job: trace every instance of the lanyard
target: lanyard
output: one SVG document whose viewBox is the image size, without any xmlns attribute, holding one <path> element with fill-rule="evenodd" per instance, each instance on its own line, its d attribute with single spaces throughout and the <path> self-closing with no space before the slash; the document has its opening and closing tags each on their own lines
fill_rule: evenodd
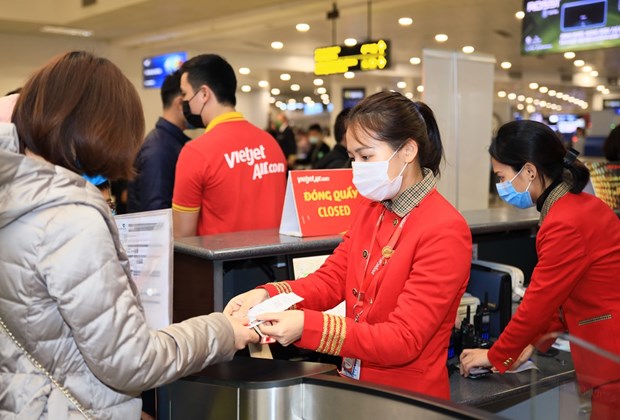
<svg viewBox="0 0 620 420">
<path fill-rule="evenodd" d="M 409 212 L 401 221 L 396 229 L 392 234 L 386 246 L 382 247 L 381 256 L 368 274 L 368 267 L 371 257 L 372 249 L 374 246 L 377 234 L 383 220 L 386 210 L 385 208 L 379 217 L 373 233 L 363 273 L 363 279 L 360 290 L 356 292 L 357 301 L 354 306 L 353 311 L 357 323 L 363 311 L 364 299 L 366 293 L 371 287 L 375 287 L 378 279 L 376 275 L 379 270 L 387 263 L 394 252 L 394 248 L 403 231 L 404 225 L 410 214 Z"/>
</svg>

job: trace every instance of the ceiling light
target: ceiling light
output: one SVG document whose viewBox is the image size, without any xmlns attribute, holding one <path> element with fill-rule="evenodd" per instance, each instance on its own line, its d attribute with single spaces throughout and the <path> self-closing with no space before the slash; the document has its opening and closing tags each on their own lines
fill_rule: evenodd
<svg viewBox="0 0 620 420">
<path fill-rule="evenodd" d="M 525 96 L 523 95 L 519 95 L 518 94 L 517 99 L 519 102 L 523 102 L 525 100 Z"/>
<path fill-rule="evenodd" d="M 539 92 L 542 93 L 546 93 L 550 90 L 545 86 L 541 86 L 539 89 Z"/>
<path fill-rule="evenodd" d="M 585 61 L 580 59 L 574 61 L 574 65 L 577 67 L 581 67 L 585 65 Z"/>
<path fill-rule="evenodd" d="M 561 92 L 557 92 L 556 95 L 556 97 L 562 99 L 562 98 L 564 94 Z"/>
<path fill-rule="evenodd" d="M 327 89 L 324 87 L 318 87 L 320 88 L 316 88 L 318 89 L 316 90 L 318 94 L 323 94 L 327 92 Z"/>
<path fill-rule="evenodd" d="M 590 73 L 591 76 L 593 77 L 597 77 L 599 76 L 599 72 L 595 70 L 592 70 Z"/>
<path fill-rule="evenodd" d="M 273 96 L 276 96 L 280 94 L 280 89 L 276 88 L 272 88 L 271 91 L 270 91 Z"/>
<path fill-rule="evenodd" d="M 533 102 L 533 98 L 531 97 L 526 97 L 526 98 L 525 102 L 529 104 L 532 104 Z"/>
<path fill-rule="evenodd" d="M 598 85 L 596 88 L 597 92 L 598 90 L 599 92 L 604 90 L 605 88 L 605 86 L 603 85 Z"/>
<path fill-rule="evenodd" d="M 287 102 L 287 103 L 292 104 L 296 104 L 296 100 L 294 98 L 290 98 Z"/>
<path fill-rule="evenodd" d="M 268 99 L 268 101 L 270 104 L 274 104 L 276 101 L 277 100 L 273 97 L 271 95 Z"/>
<path fill-rule="evenodd" d="M 73 36 L 87 37 L 91 37 L 94 33 L 94 31 L 75 28 L 55 26 L 45 26 L 41 28 L 41 32 L 48 33 Z"/>
<path fill-rule="evenodd" d="M 421 59 L 418 57 L 411 57 L 409 61 L 412 65 L 419 65 L 421 63 Z"/>
<path fill-rule="evenodd" d="M 313 80 L 313 84 L 316 86 L 322 86 L 324 83 L 323 79 L 318 78 Z"/>
<path fill-rule="evenodd" d="M 538 99 L 534 99 L 533 103 L 534 105 L 538 105 L 540 104 L 540 100 Z"/>
<path fill-rule="evenodd" d="M 310 96 L 304 96 L 303 98 L 303 102 L 306 103 L 312 102 L 312 98 L 311 100 Z"/>
<path fill-rule="evenodd" d="M 420 85 L 415 89 L 420 93 L 424 92 L 424 86 L 422 85 Z"/>
<path fill-rule="evenodd" d="M 523 11 L 518 11 L 515 13 L 515 17 L 520 20 L 522 20 L 524 18 L 525 14 Z"/>
<path fill-rule="evenodd" d="M 271 47 L 274 49 L 282 49 L 284 46 L 285 45 L 281 42 L 279 41 L 275 41 L 271 43 Z"/>
<path fill-rule="evenodd" d="M 505 61 L 500 64 L 501 68 L 505 69 L 509 69 L 513 66 L 512 65 L 510 62 L 506 61 Z"/>
<path fill-rule="evenodd" d="M 506 97 L 507 93 L 504 91 L 502 90 L 497 92 L 498 97 L 502 98 Z"/>
<path fill-rule="evenodd" d="M 347 46 L 351 47 L 356 45 L 357 44 L 357 40 L 353 38 L 348 38 L 344 40 L 344 44 Z"/>
<path fill-rule="evenodd" d="M 511 92 L 507 96 L 509 100 L 515 100 L 517 96 L 516 94 Z"/>
<path fill-rule="evenodd" d="M 435 40 L 438 42 L 442 43 L 447 41 L 448 39 L 448 35 L 444 34 L 438 34 L 435 36 Z"/>
<path fill-rule="evenodd" d="M 556 91 L 554 90 L 549 90 L 548 93 L 548 95 L 554 97 L 552 96 L 556 96 Z"/>
<path fill-rule="evenodd" d="M 520 103 L 521 104 L 517 104 L 517 109 L 520 110 L 524 110 L 525 106 L 524 105 Z"/>
<path fill-rule="evenodd" d="M 350 71 L 344 73 L 344 77 L 348 79 L 351 79 L 355 77 L 355 73 Z"/>
<path fill-rule="evenodd" d="M 536 88 L 537 90 L 539 86 L 538 83 L 534 82 L 532 82 L 529 84 L 529 88 L 535 90 Z"/>
<path fill-rule="evenodd" d="M 565 52 L 564 54 L 564 58 L 568 59 L 571 60 L 569 59 L 574 59 L 576 55 L 574 52 Z"/>
<path fill-rule="evenodd" d="M 239 69 L 239 73 L 245 75 L 250 74 L 250 69 L 246 67 L 242 67 L 240 68 Z"/>
<path fill-rule="evenodd" d="M 265 80 L 262 80 L 258 82 L 258 86 L 264 88 L 268 87 L 269 86 L 269 82 Z"/>
<path fill-rule="evenodd" d="M 530 113 L 534 113 L 536 110 L 535 106 L 531 105 L 528 105 L 526 108 L 527 112 Z"/>
<path fill-rule="evenodd" d="M 251 91 L 252 90 L 250 85 L 242 85 L 241 88 L 242 92 L 246 92 L 246 93 Z"/>
<path fill-rule="evenodd" d="M 404 81 L 400 81 L 397 83 L 397 87 L 400 89 L 403 89 L 407 87 L 407 83 Z"/>
<path fill-rule="evenodd" d="M 309 31 L 310 27 L 310 25 L 306 23 L 300 23 L 296 25 L 296 30 L 300 32 L 305 32 Z"/>
<path fill-rule="evenodd" d="M 583 66 L 581 70 L 584 72 L 591 72 L 593 70 L 591 66 L 587 65 L 585 66 Z"/>
<path fill-rule="evenodd" d="M 329 95 L 326 93 L 320 95 L 321 100 L 324 101 L 329 100 Z"/>
<path fill-rule="evenodd" d="M 409 99 L 413 99 L 414 95 L 412 92 L 407 92 L 403 95 Z"/>
<path fill-rule="evenodd" d="M 290 87 L 292 91 L 299 91 L 300 89 L 300 85 L 298 84 L 292 84 Z"/>
<path fill-rule="evenodd" d="M 400 19 L 399 17 L 398 23 L 402 26 L 408 26 L 412 24 L 413 22 L 412 18 L 406 17 L 401 17 Z"/>
<path fill-rule="evenodd" d="M 283 81 L 289 81 L 291 79 L 291 75 L 287 73 L 283 73 L 280 75 L 280 79 Z"/>
<path fill-rule="evenodd" d="M 476 49 L 472 46 L 464 46 L 462 49 L 463 53 L 468 54 L 470 54 L 474 52 L 475 50 Z"/>
</svg>

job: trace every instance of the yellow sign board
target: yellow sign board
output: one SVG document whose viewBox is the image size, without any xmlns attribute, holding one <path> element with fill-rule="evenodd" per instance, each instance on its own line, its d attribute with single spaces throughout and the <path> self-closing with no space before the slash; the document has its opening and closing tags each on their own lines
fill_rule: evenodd
<svg viewBox="0 0 620 420">
<path fill-rule="evenodd" d="M 320 75 L 341 74 L 350 71 L 360 71 L 381 70 L 389 67 L 390 63 L 389 52 L 389 41 L 381 40 L 376 41 L 370 41 L 350 47 L 348 46 L 333 46 L 318 48 L 314 50 L 315 71 L 315 75 Z"/>
</svg>

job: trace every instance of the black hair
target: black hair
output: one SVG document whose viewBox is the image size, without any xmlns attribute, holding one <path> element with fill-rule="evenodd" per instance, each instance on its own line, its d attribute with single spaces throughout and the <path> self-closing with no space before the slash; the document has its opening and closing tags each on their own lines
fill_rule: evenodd
<svg viewBox="0 0 620 420">
<path fill-rule="evenodd" d="M 616 126 L 609 134 L 605 140 L 603 144 L 603 151 L 605 158 L 609 161 L 620 161 L 620 126 Z"/>
<path fill-rule="evenodd" d="M 308 131 L 317 131 L 322 133 L 323 131 L 321 127 L 318 123 L 314 123 L 309 126 Z"/>
<path fill-rule="evenodd" d="M 525 163 L 530 162 L 536 167 L 537 171 L 553 181 L 566 180 L 571 184 L 571 193 L 578 193 L 582 191 L 589 179 L 589 171 L 581 161 L 571 158 L 562 142 L 554 132 L 547 125 L 534 121 L 522 120 L 505 123 L 498 131 L 489 148 L 490 155 L 499 162 L 511 166 L 517 173 Z M 543 188 L 547 187 L 543 178 Z"/>
<path fill-rule="evenodd" d="M 207 85 L 214 93 L 219 103 L 232 106 L 236 106 L 236 99 L 235 94 L 237 86 L 237 82 L 234 70 L 231 66 L 225 59 L 218 55 L 212 54 L 203 54 L 192 58 L 184 63 L 181 68 L 181 73 L 188 73 L 188 81 L 196 92 L 202 85 Z"/>
<path fill-rule="evenodd" d="M 160 93 L 164 110 L 170 107 L 176 97 L 181 96 L 180 81 L 181 75 L 181 71 L 177 70 L 166 77 L 163 82 Z"/>
<path fill-rule="evenodd" d="M 440 164 L 444 154 L 439 130 L 432 110 L 425 104 L 421 102 L 414 102 L 397 92 L 389 91 L 384 91 L 374 94 L 360 101 L 351 111 L 348 118 L 348 128 L 354 125 L 360 127 L 377 140 L 386 142 L 396 151 L 411 139 L 418 144 L 418 159 L 421 167 L 430 169 L 436 177 L 440 175 Z"/>
<path fill-rule="evenodd" d="M 337 116 L 334 125 L 334 133 L 335 139 L 337 143 L 342 143 L 345 138 L 346 129 L 348 116 L 352 108 L 344 108 Z"/>
</svg>

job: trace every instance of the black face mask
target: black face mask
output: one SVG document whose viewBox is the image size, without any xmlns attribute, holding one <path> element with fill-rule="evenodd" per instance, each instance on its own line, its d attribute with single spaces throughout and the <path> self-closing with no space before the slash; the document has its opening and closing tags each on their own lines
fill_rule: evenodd
<svg viewBox="0 0 620 420">
<path fill-rule="evenodd" d="M 205 125 L 202 119 L 201 115 L 192 113 L 189 102 L 195 97 L 198 92 L 196 92 L 189 101 L 183 101 L 182 104 L 183 114 L 186 120 L 190 127 L 187 128 L 205 128 Z"/>
</svg>

